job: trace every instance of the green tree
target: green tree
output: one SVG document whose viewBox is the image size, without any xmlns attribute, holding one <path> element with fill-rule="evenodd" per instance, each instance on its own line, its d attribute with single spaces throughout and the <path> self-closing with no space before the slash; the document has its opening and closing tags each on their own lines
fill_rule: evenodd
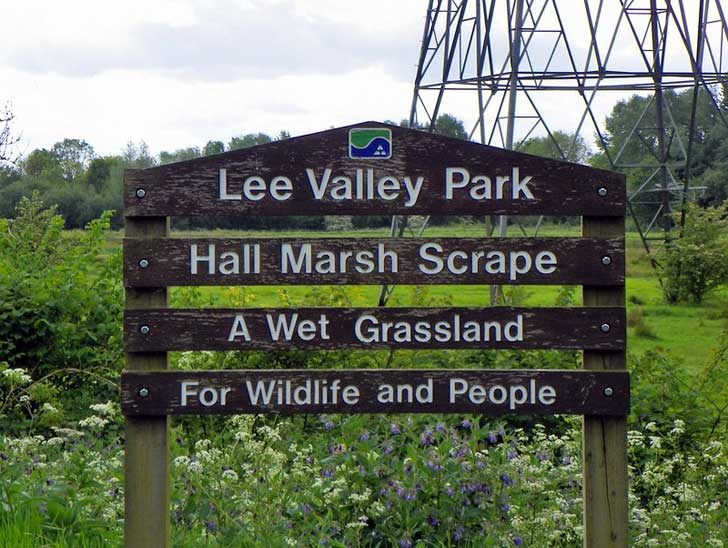
<svg viewBox="0 0 728 548">
<path fill-rule="evenodd" d="M 178 149 L 173 152 L 162 151 L 159 155 L 159 161 L 160 165 L 163 165 L 171 163 L 194 159 L 199 157 L 202 155 L 200 149 L 197 147 L 188 147 L 186 148 Z"/>
<path fill-rule="evenodd" d="M 233 137 L 228 144 L 228 150 L 233 150 L 247 148 L 258 145 L 272 142 L 273 139 L 268 135 L 263 133 L 249 133 L 241 136 Z"/>
<path fill-rule="evenodd" d="M 225 152 L 225 144 L 221 141 L 215 141 L 211 140 L 206 143 L 203 149 L 202 154 L 205 156 L 216 154 L 219 154 Z"/>
<path fill-rule="evenodd" d="M 152 155 L 148 146 L 143 140 L 136 144 L 130 141 L 129 141 L 122 153 L 122 165 L 127 168 L 146 168 L 156 165 L 156 160 Z"/>
<path fill-rule="evenodd" d="M 21 162 L 22 168 L 27 175 L 38 177 L 45 174 L 54 175 L 61 178 L 61 170 L 58 158 L 53 152 L 46 149 L 35 149 Z"/>
<path fill-rule="evenodd" d="M 585 164 L 589 162 L 591 156 L 589 147 L 586 141 L 580 136 L 557 130 L 552 133 L 551 136 L 534 137 L 527 140 L 519 147 L 519 151 L 540 156 L 558 159 L 562 159 L 576 163 Z"/>
<path fill-rule="evenodd" d="M 87 185 L 99 192 L 105 187 L 110 177 L 112 168 L 116 160 L 113 158 L 94 158 L 91 162 L 84 176 L 84 180 Z"/>
<path fill-rule="evenodd" d="M 83 140 L 66 138 L 62 141 L 57 143 L 52 147 L 51 152 L 57 157 L 63 179 L 67 181 L 75 181 L 88 167 L 92 159 L 96 157 L 93 147 Z"/>
</svg>

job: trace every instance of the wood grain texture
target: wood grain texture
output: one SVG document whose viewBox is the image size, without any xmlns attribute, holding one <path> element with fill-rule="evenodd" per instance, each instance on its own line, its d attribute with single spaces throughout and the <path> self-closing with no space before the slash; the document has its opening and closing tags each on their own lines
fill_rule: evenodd
<svg viewBox="0 0 728 548">
<path fill-rule="evenodd" d="M 319 349 L 330 350 L 349 348 L 356 349 L 536 349 L 540 348 L 624 350 L 626 331 L 624 308 L 585 309 L 581 308 L 522 308 L 496 307 L 491 308 L 340 308 L 252 309 L 171 309 L 126 311 L 124 324 L 126 350 L 133 351 L 255 350 Z M 239 335 L 229 340 L 237 316 L 242 318 L 251 340 Z M 284 320 L 291 329 L 291 340 L 286 340 L 282 326 Z M 449 340 L 438 340 L 446 337 L 436 331 L 438 325 L 449 333 Z M 506 331 L 517 339 L 516 329 L 520 331 L 520 340 L 507 340 Z M 607 334 L 602 331 L 601 326 L 606 323 L 611 327 Z M 143 325 L 150 329 L 145 335 L 139 331 Z M 497 322 L 497 327 L 487 326 L 483 322 Z M 302 332 L 296 330 L 306 322 L 307 326 Z M 356 324 L 362 320 L 357 333 Z"/>
<path fill-rule="evenodd" d="M 127 417 L 125 427 L 125 514 L 124 535 L 126 548 L 165 548 L 171 545 L 170 536 L 170 522 L 168 512 L 170 496 L 169 459 L 169 418 L 162 416 L 152 417 Z M 126 310 L 142 310 L 168 306 L 166 287 L 126 288 Z M 169 221 L 165 218 L 149 218 L 145 219 L 126 219 L 125 236 L 138 239 L 167 237 L 169 233 Z M 167 352 L 126 352 L 126 371 L 164 370 L 168 366 Z"/>
<path fill-rule="evenodd" d="M 230 370 L 226 371 L 181 371 L 126 373 L 122 374 L 122 412 L 128 416 L 147 415 L 277 413 L 289 414 L 300 413 L 479 413 L 491 415 L 516 414 L 579 414 L 624 415 L 629 412 L 629 375 L 625 372 L 602 372 L 563 370 Z M 267 403 L 252 401 L 247 383 L 273 383 L 282 382 L 281 403 L 274 397 Z M 468 391 L 473 385 L 483 386 L 486 394 L 493 386 L 499 385 L 506 390 L 496 389 L 492 398 L 487 394 L 482 400 L 471 400 L 467 392 L 461 394 L 451 388 L 452 378 L 467 382 Z M 384 384 L 393 386 L 404 385 L 411 387 L 412 401 L 407 401 L 405 390 L 401 401 L 383 403 L 377 400 Z M 337 402 L 333 402 L 330 391 L 328 403 L 312 403 L 317 379 L 322 393 L 338 381 Z M 293 399 L 297 387 L 310 389 L 310 403 L 295 403 L 295 399 L 286 400 L 286 380 L 292 383 L 289 392 Z M 554 397 L 548 404 L 530 397 L 530 393 L 537 394 L 545 386 L 553 387 Z M 358 391 L 357 400 L 344 403 L 342 395 L 346 386 L 355 386 Z M 417 401 L 417 388 L 431 383 L 431 402 L 425 402 L 429 395 L 420 388 L 421 401 Z M 182 402 L 182 382 L 191 383 L 185 389 L 199 395 L 188 394 L 184 406 Z M 212 403 L 212 391 L 203 396 L 202 389 L 212 389 L 218 392 L 218 402 Z M 219 396 L 222 388 L 227 388 L 225 406 Z M 523 399 L 521 388 L 529 392 L 522 404 L 510 403 Z M 146 398 L 138 395 L 142 387 L 150 392 Z M 608 386 L 614 394 L 608 397 L 603 393 Z M 519 397 L 508 399 L 512 389 Z M 299 402 L 307 396 L 299 390 Z M 463 384 L 455 384 L 461 392 Z M 206 405 L 200 402 L 207 397 Z"/>
<path fill-rule="evenodd" d="M 628 512 L 627 426 L 625 417 L 585 417 L 583 425 L 584 483 L 583 493 L 584 505 L 584 546 L 591 547 L 623 548 L 629 545 L 628 532 Z M 584 217 L 581 231 L 585 237 L 624 238 L 624 218 Z M 610 352 L 584 351 L 584 368 L 591 371 L 605 371 L 624 372 L 626 368 L 625 350 Z M 583 289 L 584 305 L 588 307 L 616 306 L 625 307 L 624 286 L 608 288 L 585 285 Z"/>
<path fill-rule="evenodd" d="M 624 177 L 619 174 L 561 161 L 553 160 L 377 122 L 363 123 L 178 163 L 141 170 L 126 170 L 125 175 L 124 201 L 126 216 L 284 215 L 390 215 L 394 214 L 485 215 L 583 215 L 622 216 L 625 208 Z M 424 177 L 424 182 L 416 202 L 408 208 L 404 196 L 391 200 L 376 199 L 350 200 L 315 200 L 306 175 L 305 168 L 312 168 L 320 179 L 325 168 L 332 168 L 331 178 L 342 175 L 355 179 L 357 169 L 374 169 L 375 178 L 390 174 L 398 179 Z M 512 168 L 519 167 L 521 178 L 529 176 L 534 178 L 529 184 L 535 199 L 512 199 L 512 192 L 503 199 L 472 200 L 467 191 L 456 192 L 450 200 L 444 200 L 444 175 L 446 167 L 460 167 L 468 170 L 472 176 L 512 177 Z M 258 201 L 220 201 L 218 175 L 221 168 L 227 169 L 228 188 L 239 193 L 245 178 L 256 175 L 268 182 L 280 174 L 291 179 L 294 190 L 291 199 L 279 202 L 268 196 Z M 348 153 L 348 137 L 350 128 L 371 126 L 391 128 L 393 144 L 392 159 L 351 160 Z M 601 186 L 608 190 L 604 198 L 596 193 Z M 137 198 L 136 191 L 142 187 L 146 193 L 143 198 Z"/>
<path fill-rule="evenodd" d="M 624 239 L 572 238 L 504 238 L 500 239 L 448 238 L 345 239 L 340 238 L 284 239 L 234 239 L 180 238 L 147 240 L 127 238 L 124 242 L 125 283 L 129 287 L 195 285 L 311 285 L 342 284 L 365 285 L 396 284 L 465 284 L 474 285 L 497 284 L 585 284 L 599 286 L 624 285 Z M 428 274 L 422 268 L 434 268 L 435 262 L 423 260 L 421 249 L 424 244 L 436 244 L 442 248 L 442 253 L 431 247 L 425 249 L 446 262 L 449 254 L 460 250 L 467 256 L 456 257 L 453 264 L 455 270 L 466 268 L 466 273 L 453 273 L 445 262 L 440 272 Z M 289 245 L 297 261 L 305 244 L 310 245 L 312 266 L 310 273 L 292 271 L 288 252 L 284 262 L 282 246 Z M 373 254 L 374 265 L 372 273 L 357 273 L 355 259 L 352 255 L 346 259 L 344 273 L 340 258 L 342 253 L 354 253 L 367 250 Z M 325 251 L 335 254 L 338 273 L 315 273 L 316 255 Z M 526 252 L 533 264 L 528 272 L 510 274 L 510 252 Z M 505 252 L 507 265 L 506 272 L 489 273 L 484 269 L 490 252 Z M 537 255 L 545 251 L 554 252 L 557 263 L 554 272 L 546 274 L 538 271 L 535 266 Z M 191 274 L 192 245 L 196 245 L 196 257 L 207 256 L 213 244 L 215 260 L 213 273 L 209 274 L 209 263 L 196 261 L 198 274 Z M 224 252 L 238 255 L 240 274 L 224 274 L 220 272 Z M 259 245 L 260 273 L 243 274 L 243 263 L 246 255 L 252 263 L 254 245 Z M 393 273 L 392 258 L 385 252 L 394 252 L 397 258 L 397 271 Z M 525 270 L 525 258 L 516 259 L 518 266 Z M 474 269 L 472 253 L 484 253 L 476 261 Z M 141 269 L 139 262 L 145 258 L 150 265 Z M 612 262 L 606 266 L 601 260 L 608 255 Z M 380 273 L 378 258 L 383 257 Z M 289 272 L 283 272 L 284 263 Z"/>
</svg>

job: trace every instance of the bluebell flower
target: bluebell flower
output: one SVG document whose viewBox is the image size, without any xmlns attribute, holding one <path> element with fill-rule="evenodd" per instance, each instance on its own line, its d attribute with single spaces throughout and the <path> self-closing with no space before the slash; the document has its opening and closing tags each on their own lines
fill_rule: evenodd
<svg viewBox="0 0 728 548">
<path fill-rule="evenodd" d="M 456 542 L 460 542 L 464 537 L 464 529 L 462 525 L 457 525 L 455 528 L 453 535 L 453 540 Z"/>
<path fill-rule="evenodd" d="M 400 540 L 399 545 L 402 548 L 412 548 L 413 544 L 412 540 L 408 537 L 405 537 Z"/>
<path fill-rule="evenodd" d="M 303 503 L 301 506 L 301 509 L 303 513 L 309 513 L 313 510 L 312 509 L 311 505 L 307 503 Z"/>
<path fill-rule="evenodd" d="M 496 434 L 496 433 L 491 431 L 488 435 L 488 442 L 491 444 L 495 444 L 498 442 L 498 438 Z"/>
<path fill-rule="evenodd" d="M 391 454 L 393 451 L 393 447 L 390 445 L 385 445 L 383 449 L 383 452 L 386 454 Z"/>
<path fill-rule="evenodd" d="M 359 440 L 363 442 L 366 441 L 367 441 L 370 439 L 370 435 L 367 431 L 360 433 Z"/>
<path fill-rule="evenodd" d="M 211 521 L 207 521 L 205 524 L 206 528 L 211 532 L 213 533 L 217 532 L 218 526 L 217 528 L 217 524 Z"/>
<path fill-rule="evenodd" d="M 427 464 L 428 468 L 434 471 L 438 472 L 443 470 L 443 466 L 438 462 L 431 460 L 427 462 Z"/>
<path fill-rule="evenodd" d="M 429 429 L 426 429 L 420 436 L 420 445 L 423 446 L 429 446 L 433 444 L 434 442 L 434 438 L 433 431 Z"/>
<path fill-rule="evenodd" d="M 510 505 L 506 503 L 503 503 L 501 507 L 502 511 L 506 513 L 510 510 Z"/>
<path fill-rule="evenodd" d="M 514 545 L 519 546 L 521 546 L 523 543 L 523 538 L 518 535 L 516 535 L 513 539 L 513 541 Z"/>
<path fill-rule="evenodd" d="M 390 426 L 390 434 L 394 435 L 398 435 L 401 434 L 401 430 L 399 426 L 397 424 L 393 423 Z"/>
<path fill-rule="evenodd" d="M 433 527 L 439 527 L 440 523 L 441 523 L 439 519 L 437 517 L 430 515 L 427 519 L 428 524 Z"/>
<path fill-rule="evenodd" d="M 507 474 L 503 474 L 499 477 L 504 485 L 509 486 L 513 485 L 513 481 L 511 477 Z"/>
<path fill-rule="evenodd" d="M 446 431 L 446 427 L 444 423 L 440 422 L 436 424 L 435 430 L 440 433 L 445 433 Z"/>
<path fill-rule="evenodd" d="M 507 456 L 508 460 L 513 460 L 518 457 L 518 454 L 516 450 L 515 450 L 512 449 L 507 452 Z"/>
<path fill-rule="evenodd" d="M 334 470 L 330 468 L 322 468 L 321 472 L 321 476 L 325 478 L 329 478 L 329 479 L 334 477 Z"/>
<path fill-rule="evenodd" d="M 465 429 L 471 429 L 472 425 L 471 421 L 468 419 L 464 419 L 461 423 L 461 427 Z"/>
<path fill-rule="evenodd" d="M 333 422 L 329 420 L 328 420 L 324 422 L 324 429 L 328 431 L 332 430 L 335 426 Z"/>
</svg>

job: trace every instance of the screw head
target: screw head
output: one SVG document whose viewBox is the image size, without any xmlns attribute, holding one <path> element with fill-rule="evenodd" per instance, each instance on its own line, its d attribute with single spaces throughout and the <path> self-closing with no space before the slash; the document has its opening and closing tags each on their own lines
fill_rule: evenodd
<svg viewBox="0 0 728 548">
<path fill-rule="evenodd" d="M 601 259 L 601 263 L 606 266 L 611 264 L 612 260 L 610 256 L 603 256 Z"/>
<path fill-rule="evenodd" d="M 147 268 L 149 265 L 150 264 L 148 260 L 146 259 L 141 259 L 138 263 L 139 267 L 143 269 Z"/>
<path fill-rule="evenodd" d="M 139 332 L 144 335 L 146 335 L 150 333 L 150 327 L 147 325 L 143 325 L 139 328 Z"/>
<path fill-rule="evenodd" d="M 610 332 L 611 328 L 610 324 L 606 323 L 602 323 L 604 324 L 601 324 L 600 329 L 603 333 L 607 333 Z"/>
<path fill-rule="evenodd" d="M 149 396 L 150 392 L 148 388 L 144 387 L 143 387 L 139 389 L 138 394 L 141 397 L 145 398 Z"/>
<path fill-rule="evenodd" d="M 607 188 L 603 187 L 601 187 L 597 190 L 597 194 L 601 197 L 603 197 L 607 196 L 608 192 Z"/>
<path fill-rule="evenodd" d="M 606 397 L 610 397 L 613 396 L 614 392 L 614 391 L 611 387 L 607 387 L 605 388 L 604 388 L 603 392 Z"/>
<path fill-rule="evenodd" d="M 141 188 L 140 188 L 136 190 L 136 196 L 141 199 L 145 197 L 146 196 L 146 192 L 145 189 Z"/>
</svg>

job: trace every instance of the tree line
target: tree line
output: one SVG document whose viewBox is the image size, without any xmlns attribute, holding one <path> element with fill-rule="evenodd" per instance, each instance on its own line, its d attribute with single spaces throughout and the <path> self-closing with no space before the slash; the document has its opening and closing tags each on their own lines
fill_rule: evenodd
<svg viewBox="0 0 728 548">
<path fill-rule="evenodd" d="M 281 131 L 276 137 L 260 132 L 233 136 L 227 143 L 212 139 L 203 145 L 152 154 L 144 142 L 129 142 L 118 155 L 102 156 L 96 154 L 92 145 L 81 139 L 66 138 L 49 148 L 36 149 L 21 158 L 11 158 L 6 147 L 0 149 L 5 154 L 0 160 L 0 218 L 10 218 L 22 197 L 37 192 L 46 205 L 54 205 L 65 220 L 66 228 L 81 228 L 107 210 L 113 210 L 112 227 L 121 228 L 123 173 L 126 168 L 144 168 L 197 158 L 289 138 L 289 132 Z M 634 95 L 615 104 L 606 121 L 604 139 L 597 139 L 594 150 L 583 137 L 560 131 L 553 132 L 550 136 L 532 137 L 519 144 L 518 149 L 524 152 L 605 168 L 616 158 L 620 163 L 638 166 L 654 164 L 658 140 L 655 128 L 633 130 L 637 119 L 654 119 L 655 104 L 649 96 Z M 696 104 L 696 119 L 690 176 L 692 186 L 706 187 L 698 201 L 703 206 L 720 204 L 728 198 L 728 99 L 725 88 L 712 93 L 701 93 Z M 327 227 L 324 217 L 254 218 L 176 219 L 176 228 L 288 229 L 293 228 L 319 229 Z M 675 126 L 668 131 L 668 157 L 675 161 L 685 154 L 683 145 L 690 131 L 690 119 L 693 90 L 667 91 L 664 96 Z M 435 132 L 457 138 L 469 139 L 463 123 L 452 115 L 444 114 L 437 118 L 433 128 Z M 650 176 L 647 166 L 628 169 L 628 187 L 633 189 Z M 387 217 L 353 218 L 354 226 L 382 226 L 388 223 Z M 11 138 L 8 124 L 13 118 L 7 107 L 2 118 L 6 145 Z M 675 174 L 678 179 L 686 175 L 684 169 L 678 169 Z M 410 126 L 404 119 L 399 125 Z"/>
</svg>

